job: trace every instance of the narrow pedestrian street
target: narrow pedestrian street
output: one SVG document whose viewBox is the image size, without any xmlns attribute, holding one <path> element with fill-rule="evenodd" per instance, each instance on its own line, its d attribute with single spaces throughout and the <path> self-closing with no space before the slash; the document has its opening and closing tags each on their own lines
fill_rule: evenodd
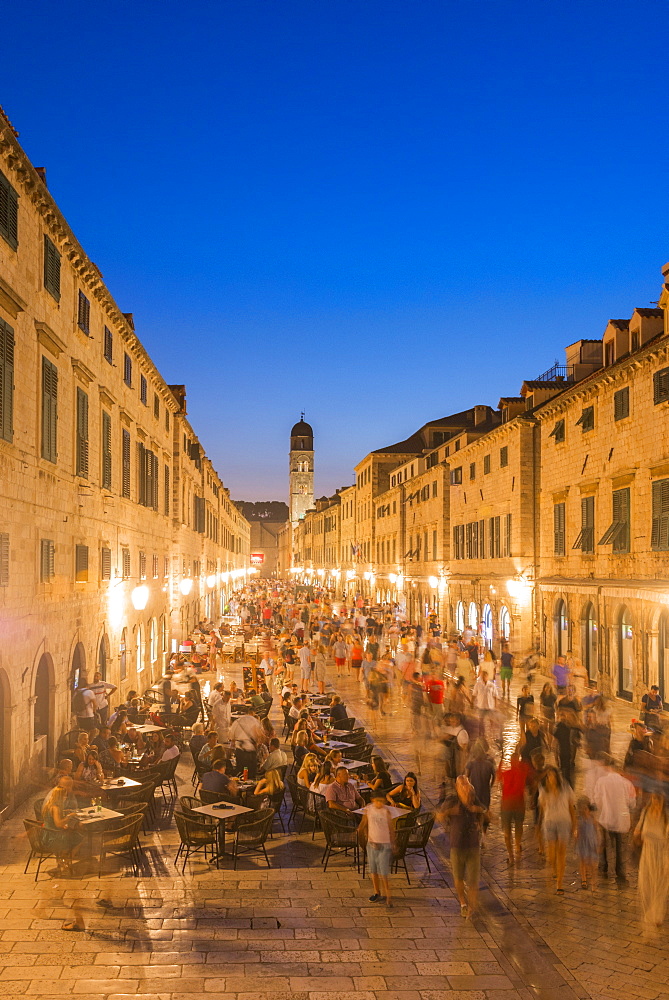
<svg viewBox="0 0 669 1000">
<path fill-rule="evenodd" d="M 242 860 L 239 871 L 213 869 L 195 856 L 182 876 L 172 864 L 179 840 L 173 824 L 146 839 L 149 870 L 138 879 L 128 874 L 64 879 L 22 874 L 28 850 L 21 820 L 28 807 L 4 826 L 0 852 L 0 908 L 1 948 L 0 997 L 76 995 L 88 1000 L 118 1000 L 138 996 L 152 1000 L 266 1000 L 340 1000 L 566 1000 L 575 998 L 667 998 L 668 947 L 663 937 L 650 948 L 640 939 L 633 877 L 625 889 L 604 881 L 594 892 L 580 890 L 573 856 L 568 859 L 565 896 L 556 897 L 526 828 L 522 863 L 509 869 L 497 820 L 491 825 L 483 857 L 481 908 L 471 921 L 462 919 L 448 868 L 444 830 L 437 823 L 429 851 L 431 873 L 421 859 L 409 859 L 410 886 L 402 873 L 393 876 L 395 910 L 369 903 L 370 886 L 343 857 L 335 858 L 324 874 L 320 862 L 324 838 L 307 824 L 301 834 L 274 834 L 268 850 L 272 868 Z M 408 713 L 394 693 L 391 713 L 382 718 L 369 710 L 355 681 L 335 675 L 330 665 L 329 681 L 365 726 L 396 775 L 415 769 L 428 807 L 439 797 L 439 743 L 410 733 Z M 179 794 L 191 793 L 188 755 L 178 770 Z M 65 921 L 79 920 L 81 932 L 62 930 Z M 505 747 L 517 737 L 510 721 L 505 732 Z M 499 813 L 493 797 L 493 817 Z"/>
</svg>

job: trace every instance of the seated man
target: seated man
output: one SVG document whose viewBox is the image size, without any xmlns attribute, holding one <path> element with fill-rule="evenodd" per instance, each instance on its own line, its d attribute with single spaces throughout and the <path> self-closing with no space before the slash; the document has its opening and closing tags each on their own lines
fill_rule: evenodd
<svg viewBox="0 0 669 1000">
<path fill-rule="evenodd" d="M 160 758 L 160 763 L 164 763 L 180 756 L 180 750 L 172 733 L 166 733 L 163 738 L 164 744 L 163 752 Z"/>
<path fill-rule="evenodd" d="M 269 754 L 263 764 L 261 769 L 266 773 L 274 769 L 287 765 L 288 758 L 285 752 L 280 749 L 280 742 L 278 738 L 271 738 L 269 745 Z"/>
<path fill-rule="evenodd" d="M 219 794 L 224 794 L 238 799 L 238 783 L 236 778 L 231 778 L 225 773 L 226 763 L 225 759 L 217 758 L 212 765 L 212 770 L 203 774 L 201 782 L 201 786 L 203 790 Z"/>
<path fill-rule="evenodd" d="M 262 696 L 256 693 L 255 689 L 250 689 L 249 691 L 247 700 L 253 709 L 259 710 L 263 710 L 265 706 L 265 701 Z"/>
<path fill-rule="evenodd" d="M 341 766 L 336 769 L 335 781 L 328 785 L 325 792 L 325 796 L 328 807 L 346 812 L 351 812 L 356 808 L 362 807 L 364 803 L 356 788 L 349 779 L 349 772 L 347 768 Z"/>
<path fill-rule="evenodd" d="M 332 700 L 330 710 L 329 712 L 331 720 L 336 722 L 348 718 L 346 706 L 342 703 L 341 698 L 337 695 L 335 695 Z"/>
</svg>

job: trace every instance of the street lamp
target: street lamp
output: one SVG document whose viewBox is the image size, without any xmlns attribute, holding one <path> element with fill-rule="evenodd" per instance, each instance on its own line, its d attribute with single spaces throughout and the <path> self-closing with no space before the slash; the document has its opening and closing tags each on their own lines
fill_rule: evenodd
<svg viewBox="0 0 669 1000">
<path fill-rule="evenodd" d="M 193 582 L 191 578 L 183 578 L 180 583 L 179 586 L 182 595 L 187 596 L 189 595 L 192 589 Z"/>
<path fill-rule="evenodd" d="M 131 593 L 131 599 L 134 609 L 142 612 L 146 607 L 149 597 L 149 588 L 145 585 L 136 586 Z"/>
</svg>

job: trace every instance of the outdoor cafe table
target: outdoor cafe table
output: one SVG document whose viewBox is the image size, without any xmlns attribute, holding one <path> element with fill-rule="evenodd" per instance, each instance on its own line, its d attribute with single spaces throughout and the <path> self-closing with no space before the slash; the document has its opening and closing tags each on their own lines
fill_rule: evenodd
<svg viewBox="0 0 669 1000">
<path fill-rule="evenodd" d="M 352 744 L 335 740 L 328 740 L 319 742 L 318 745 L 329 749 L 342 749 L 346 748 L 348 749 L 354 746 L 354 744 Z"/>
<path fill-rule="evenodd" d="M 138 725 L 130 727 L 137 732 L 144 734 L 159 732 L 165 731 L 166 727 L 153 725 L 154 724 L 147 724 L 143 725 Z"/>
<path fill-rule="evenodd" d="M 369 762 L 365 762 L 361 761 L 344 758 L 338 766 L 345 767 L 349 770 L 357 770 L 361 768 L 370 768 L 371 766 Z"/>
<path fill-rule="evenodd" d="M 79 822 L 80 827 L 87 837 L 88 843 L 88 851 L 89 855 L 93 853 L 92 848 L 92 841 L 95 834 L 101 832 L 100 826 L 109 820 L 123 817 L 125 814 L 109 808 L 102 807 L 98 810 L 96 806 L 76 810 L 75 815 Z"/>
<path fill-rule="evenodd" d="M 212 861 L 218 863 L 218 861 L 225 853 L 225 822 L 229 819 L 253 811 L 251 808 L 230 803 L 214 803 L 194 808 L 192 811 L 218 820 L 218 855 Z"/>
<path fill-rule="evenodd" d="M 343 737 L 350 736 L 350 731 L 346 730 L 326 730 L 320 729 L 322 730 L 316 730 L 316 733 L 323 735 L 327 734 L 329 738 L 330 737 Z"/>
<path fill-rule="evenodd" d="M 119 778 L 108 778 L 98 786 L 101 790 L 109 795 L 132 788 L 140 787 L 141 782 L 128 777 L 121 777 Z"/>
</svg>

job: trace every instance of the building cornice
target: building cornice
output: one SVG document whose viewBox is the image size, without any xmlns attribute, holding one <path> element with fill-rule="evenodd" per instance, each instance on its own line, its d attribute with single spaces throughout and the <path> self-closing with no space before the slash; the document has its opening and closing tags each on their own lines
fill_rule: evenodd
<svg viewBox="0 0 669 1000">
<path fill-rule="evenodd" d="M 45 323 L 35 320 L 36 335 L 37 339 L 40 344 L 58 359 L 61 353 L 66 352 L 66 345 L 56 333 Z"/>
<path fill-rule="evenodd" d="M 28 304 L 12 287 L 7 281 L 0 276 L 0 304 L 11 314 L 15 320 L 18 316 L 18 313 L 26 310 Z"/>
</svg>

